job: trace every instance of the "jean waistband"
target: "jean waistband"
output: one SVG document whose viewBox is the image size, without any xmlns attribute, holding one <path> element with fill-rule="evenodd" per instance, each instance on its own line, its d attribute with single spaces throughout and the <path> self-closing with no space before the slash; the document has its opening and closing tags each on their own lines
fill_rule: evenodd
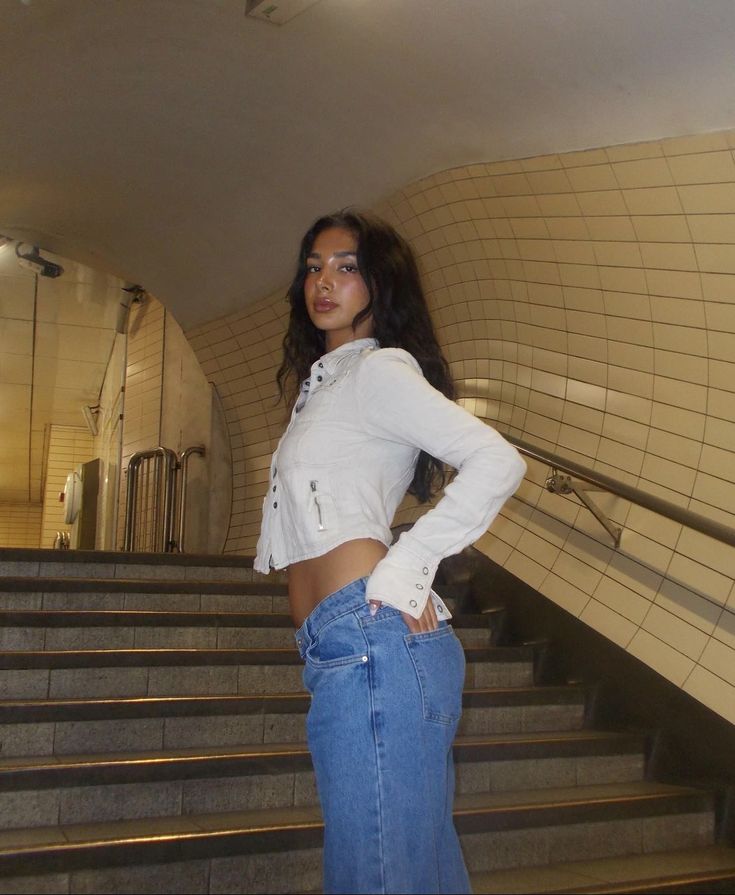
<svg viewBox="0 0 735 895">
<path fill-rule="evenodd" d="M 295 634 L 296 642 L 300 653 L 303 658 L 307 650 L 324 626 L 338 617 L 367 605 L 365 599 L 367 576 L 352 581 L 323 599 L 318 603 Z"/>
</svg>

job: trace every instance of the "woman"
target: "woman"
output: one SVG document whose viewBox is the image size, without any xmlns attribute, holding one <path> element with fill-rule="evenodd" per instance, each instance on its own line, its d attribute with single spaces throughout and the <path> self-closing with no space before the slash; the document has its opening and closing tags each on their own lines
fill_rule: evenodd
<svg viewBox="0 0 735 895">
<path fill-rule="evenodd" d="M 452 817 L 454 778 L 451 749 L 461 710 L 465 655 L 448 622 L 451 613 L 430 587 L 441 558 L 458 552 L 482 534 L 523 478 L 525 463 L 500 435 L 454 403 L 451 376 L 435 337 L 411 248 L 387 223 L 349 210 L 319 218 L 302 239 L 296 275 L 289 290 L 291 313 L 278 380 L 282 394 L 290 379 L 298 384 L 290 421 L 273 457 L 255 568 L 261 572 L 288 567 L 290 606 L 305 667 L 304 682 L 313 697 L 306 727 L 325 824 L 324 879 L 326 893 L 462 893 L 471 891 Z M 438 504 L 392 545 L 391 521 L 407 490 L 424 502 L 443 481 L 444 462 L 459 470 Z"/>
</svg>

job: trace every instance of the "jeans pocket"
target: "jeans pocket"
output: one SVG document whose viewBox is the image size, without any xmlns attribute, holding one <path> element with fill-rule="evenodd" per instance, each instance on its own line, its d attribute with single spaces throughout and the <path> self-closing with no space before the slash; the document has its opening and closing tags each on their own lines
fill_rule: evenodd
<svg viewBox="0 0 735 895">
<path fill-rule="evenodd" d="M 349 612 L 325 625 L 318 633 L 306 651 L 304 657 L 307 664 L 314 668 L 323 669 L 350 665 L 367 662 L 368 645 L 361 625 L 355 612 Z"/>
<path fill-rule="evenodd" d="M 456 724 L 461 716 L 462 695 L 465 673 L 465 661 L 463 649 L 451 626 L 444 625 L 436 630 L 420 634 L 408 634 L 403 637 L 416 672 L 420 688 L 425 720 L 447 725 Z"/>
</svg>

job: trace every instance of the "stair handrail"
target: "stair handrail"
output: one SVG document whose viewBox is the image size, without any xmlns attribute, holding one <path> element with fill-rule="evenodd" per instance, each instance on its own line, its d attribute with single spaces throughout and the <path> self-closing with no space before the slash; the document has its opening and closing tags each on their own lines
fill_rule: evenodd
<svg viewBox="0 0 735 895">
<path fill-rule="evenodd" d="M 555 475 L 558 469 L 591 485 L 596 489 L 609 492 L 722 542 L 735 547 L 735 529 L 694 511 L 684 508 L 644 490 L 627 484 L 612 477 L 518 438 L 508 433 L 503 436 L 524 455 L 550 466 L 554 472 L 547 480 L 547 489 L 556 493 L 576 493 L 578 498 L 583 488 L 575 487 L 575 483 Z M 590 505 L 590 499 L 580 498 L 605 526 L 616 541 L 615 536 Z M 618 536 L 616 546 L 620 546 Z"/>
<path fill-rule="evenodd" d="M 153 547 L 155 552 L 183 552 L 186 526 L 186 496 L 188 480 L 188 461 L 192 454 L 205 455 L 205 447 L 201 445 L 190 446 L 177 455 L 174 450 L 159 445 L 155 448 L 136 452 L 131 456 L 126 469 L 127 478 L 125 514 L 124 551 L 135 551 L 138 517 L 136 510 L 138 495 L 138 470 L 144 460 L 154 459 L 154 532 Z M 178 519 L 178 540 L 173 536 Z M 158 504 L 163 493 L 163 508 Z"/>
</svg>

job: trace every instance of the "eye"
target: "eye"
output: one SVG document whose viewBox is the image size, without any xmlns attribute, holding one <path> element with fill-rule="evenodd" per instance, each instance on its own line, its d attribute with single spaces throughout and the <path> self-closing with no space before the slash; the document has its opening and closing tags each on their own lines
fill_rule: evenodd
<svg viewBox="0 0 735 895">
<path fill-rule="evenodd" d="M 358 269 L 356 265 L 348 264 L 346 264 L 342 266 L 342 270 L 349 273 L 354 273 L 358 272 Z"/>
<path fill-rule="evenodd" d="M 310 273 L 317 273 L 320 269 L 318 265 L 314 264 L 309 264 L 311 265 L 307 265 L 306 270 L 307 274 Z"/>
</svg>

